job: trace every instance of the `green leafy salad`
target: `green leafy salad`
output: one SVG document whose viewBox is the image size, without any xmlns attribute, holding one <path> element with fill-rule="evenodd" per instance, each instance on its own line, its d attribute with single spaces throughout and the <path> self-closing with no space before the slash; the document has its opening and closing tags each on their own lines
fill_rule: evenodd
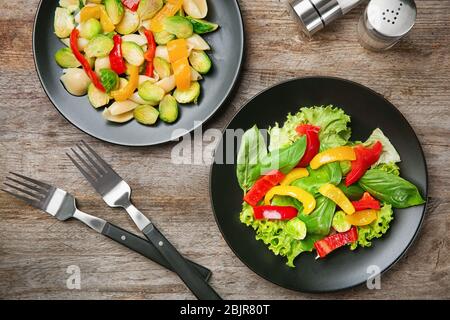
<svg viewBox="0 0 450 320">
<path fill-rule="evenodd" d="M 380 238 L 387 232 L 394 217 L 394 208 L 404 208 L 425 204 L 424 200 L 416 186 L 400 176 L 400 156 L 390 141 L 378 127 L 365 141 L 350 141 L 351 133 L 350 118 L 342 109 L 331 106 L 303 108 L 296 114 L 288 114 L 285 122 L 281 127 L 278 123 L 269 129 L 270 145 L 266 146 L 265 141 L 259 129 L 255 126 L 246 131 L 243 135 L 237 159 L 237 179 L 245 195 L 239 220 L 256 231 L 256 240 L 262 240 L 274 254 L 284 256 L 287 260 L 287 266 L 294 267 L 294 259 L 301 253 L 316 250 L 318 257 L 323 258 L 333 251 L 344 246 L 349 246 L 351 250 L 361 247 L 371 247 L 373 239 Z"/>
</svg>

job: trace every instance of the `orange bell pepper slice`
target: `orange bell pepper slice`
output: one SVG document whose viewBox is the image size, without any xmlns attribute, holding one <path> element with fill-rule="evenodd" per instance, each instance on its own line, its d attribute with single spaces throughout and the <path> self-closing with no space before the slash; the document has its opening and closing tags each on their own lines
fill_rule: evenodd
<svg viewBox="0 0 450 320">
<path fill-rule="evenodd" d="M 189 64 L 188 58 L 184 58 L 177 60 L 172 63 L 172 67 L 174 72 L 175 80 L 177 87 L 181 90 L 186 90 L 190 88 L 191 82 L 191 70 Z"/>
<path fill-rule="evenodd" d="M 128 65 L 128 70 L 130 74 L 130 76 L 129 80 L 127 84 L 124 88 L 116 90 L 111 92 L 111 96 L 117 101 L 124 101 L 130 98 L 133 94 L 136 89 L 137 89 L 139 81 L 139 67 L 131 65 Z"/>
<path fill-rule="evenodd" d="M 339 161 L 352 161 L 356 160 L 356 156 L 355 152 L 352 147 L 346 146 L 343 146 L 329 149 L 318 154 L 311 160 L 310 165 L 313 170 L 317 169 L 322 166 L 328 163 Z"/>
<path fill-rule="evenodd" d="M 169 59 L 171 63 L 180 59 L 187 58 L 189 57 L 188 47 L 186 39 L 176 39 L 178 40 L 173 40 L 167 43 L 167 48 L 169 56 Z"/>
<path fill-rule="evenodd" d="M 323 185 L 319 188 L 319 193 L 328 198 L 337 204 L 347 215 L 351 215 L 355 213 L 355 209 L 353 205 L 343 192 L 342 190 L 332 184 L 328 183 Z"/>
<path fill-rule="evenodd" d="M 151 25 L 150 23 L 151 31 L 156 32 L 160 32 L 164 30 L 163 23 L 163 22 L 166 17 L 170 17 L 175 15 L 181 8 L 183 4 L 183 0 L 168 0 L 164 7 L 151 19 Z"/>
<path fill-rule="evenodd" d="M 369 209 L 365 210 L 358 211 L 352 215 L 349 215 L 345 217 L 346 221 L 352 225 L 357 226 L 364 226 L 368 225 L 374 221 L 378 218 L 378 215 L 377 210 Z"/>
</svg>

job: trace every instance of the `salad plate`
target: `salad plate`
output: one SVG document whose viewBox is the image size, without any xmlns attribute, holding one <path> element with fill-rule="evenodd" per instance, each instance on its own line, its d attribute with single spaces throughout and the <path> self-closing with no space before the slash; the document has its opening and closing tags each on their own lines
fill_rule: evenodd
<svg viewBox="0 0 450 320">
<path fill-rule="evenodd" d="M 416 238 L 425 215 L 428 183 L 427 167 L 422 148 L 414 131 L 402 114 L 381 95 L 362 85 L 343 79 L 328 77 L 308 77 L 290 80 L 276 85 L 260 93 L 245 104 L 229 123 L 215 152 L 215 161 L 211 167 L 210 178 L 211 201 L 216 221 L 228 245 L 244 264 L 263 278 L 283 287 L 302 292 L 328 292 L 346 289 L 362 284 L 392 267 L 405 253 Z M 251 155 L 242 155 L 245 148 L 263 150 L 262 160 L 255 160 L 261 168 L 275 154 L 279 154 L 279 166 L 271 167 L 283 177 L 291 177 L 293 171 L 305 171 L 306 175 L 290 179 L 294 183 L 274 182 L 276 175 L 262 172 L 251 179 L 252 166 L 242 166 L 242 159 L 251 159 Z M 310 137 L 301 133 L 298 126 L 317 126 L 320 145 L 315 157 L 298 170 L 292 169 L 300 166 L 310 147 Z M 342 159 L 343 148 L 357 154 L 348 158 L 348 169 L 343 161 L 325 164 L 335 167 L 326 174 L 319 173 L 317 164 L 331 154 L 330 150 L 340 150 Z M 377 156 L 359 177 L 351 177 L 360 157 L 360 150 L 374 150 L 381 145 Z M 330 190 L 341 189 L 348 182 L 362 191 L 352 199 L 349 191 L 342 192 L 351 200 L 352 213 L 346 204 L 330 194 Z M 297 185 L 313 194 L 313 207 L 304 194 L 293 200 L 292 190 L 282 187 L 286 185 L 298 191 Z M 255 189 L 261 179 L 268 176 L 275 187 L 263 191 Z M 369 199 L 379 206 L 366 210 L 356 208 Z M 255 140 L 249 139 L 253 130 L 262 132 L 268 128 L 268 134 Z M 345 217 L 348 227 L 336 218 L 338 212 Z M 350 240 L 331 248 L 344 235 Z M 375 216 L 364 222 L 360 217 L 369 213 Z M 291 220 L 282 220 L 293 213 Z M 288 157 L 295 158 L 292 166 Z M 348 236 L 353 230 L 356 238 Z M 273 195 L 280 196 L 275 203 Z M 333 208 L 324 213 L 327 206 Z"/>
<path fill-rule="evenodd" d="M 196 17 L 194 8 L 188 12 L 182 0 L 128 1 L 124 3 L 137 3 L 144 8 L 141 15 L 140 7 L 131 10 L 125 5 L 118 11 L 114 11 L 115 5 L 122 6 L 120 0 L 103 2 L 69 1 L 40 1 L 35 20 L 33 34 L 33 50 L 36 69 L 43 88 L 53 105 L 70 123 L 86 133 L 103 141 L 126 146 L 150 146 L 175 140 L 193 130 L 209 119 L 229 98 L 238 80 L 243 60 L 244 48 L 243 22 L 237 1 L 201 1 L 185 0 L 190 4 L 207 4 Z M 117 76 L 106 67 L 107 72 L 102 72 L 113 54 L 117 55 L 115 35 L 121 39 L 123 60 L 127 65 L 124 73 L 116 71 L 118 65 L 109 67 L 119 75 L 115 87 L 111 87 L 112 75 Z M 139 82 L 133 96 L 122 102 L 124 96 L 114 94 L 131 82 L 131 70 L 138 69 Z M 159 59 L 150 80 L 147 76 L 143 85 L 142 79 L 147 73 L 151 49 L 147 31 L 153 34 L 157 47 L 152 56 Z M 189 90 L 195 85 L 195 93 L 188 97 L 182 93 L 182 83 L 186 87 L 186 68 L 193 70 Z M 73 35 L 64 29 L 65 22 L 71 25 L 72 31 L 79 30 L 76 35 L 81 59 L 70 42 Z M 181 40 L 187 40 L 189 60 L 183 56 L 178 61 L 174 58 L 182 47 Z M 153 17 L 148 15 L 148 6 L 156 3 L 163 7 Z M 170 17 L 167 8 L 182 3 L 182 8 Z M 150 24 L 160 16 L 161 31 L 154 31 Z M 90 79 L 93 88 L 80 90 L 80 82 Z M 164 117 L 160 108 L 164 100 L 168 106 Z M 156 93 L 165 94 L 164 98 L 153 101 Z M 97 92 L 103 86 L 110 98 Z M 137 16 L 138 28 L 129 29 Z M 168 45 L 171 40 L 174 45 L 173 56 Z M 177 111 L 173 111 L 174 100 L 178 103 Z M 91 78 L 96 74 L 100 84 Z M 121 20 L 114 15 L 122 12 Z M 84 13 L 80 12 L 87 7 L 91 7 Z M 80 62 L 83 56 L 87 63 Z M 161 63 L 168 59 L 170 63 Z M 89 72 L 89 63 L 93 72 Z M 114 47 L 110 46 L 114 39 Z M 144 13 L 149 17 L 143 18 Z"/>
</svg>

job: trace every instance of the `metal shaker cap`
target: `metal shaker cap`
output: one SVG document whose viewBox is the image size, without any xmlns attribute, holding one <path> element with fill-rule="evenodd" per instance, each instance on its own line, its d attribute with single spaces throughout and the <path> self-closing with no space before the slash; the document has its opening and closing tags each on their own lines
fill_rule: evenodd
<svg viewBox="0 0 450 320">
<path fill-rule="evenodd" d="M 294 14 L 300 21 L 304 33 L 311 36 L 339 17 L 343 16 L 343 13 L 337 0 L 296 0 L 290 4 Z"/>
</svg>

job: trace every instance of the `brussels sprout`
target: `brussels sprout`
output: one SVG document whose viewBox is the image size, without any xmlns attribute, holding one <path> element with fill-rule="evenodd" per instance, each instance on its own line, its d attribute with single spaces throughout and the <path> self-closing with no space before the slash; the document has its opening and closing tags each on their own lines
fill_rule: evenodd
<svg viewBox="0 0 450 320">
<path fill-rule="evenodd" d="M 72 13 L 80 8 L 80 1 L 78 0 L 60 0 L 59 2 L 59 6 L 64 8 L 68 9 L 70 13 Z"/>
<path fill-rule="evenodd" d="M 159 115 L 159 114 L 158 110 L 151 106 L 147 105 L 141 105 L 134 109 L 134 116 L 136 120 L 137 121 L 142 124 L 147 125 L 151 125 L 155 124 L 158 119 Z"/>
<path fill-rule="evenodd" d="M 159 45 L 165 45 L 170 41 L 174 40 L 176 37 L 175 35 L 170 33 L 166 31 L 160 31 L 162 32 L 157 32 L 154 34 L 155 42 Z"/>
<path fill-rule="evenodd" d="M 168 77 L 161 80 L 156 83 L 157 86 L 161 88 L 167 93 L 168 93 L 175 89 L 176 85 L 176 83 L 174 75 L 172 75 Z"/>
<path fill-rule="evenodd" d="M 103 116 L 106 120 L 117 123 L 124 123 L 129 121 L 133 119 L 134 117 L 134 113 L 135 112 L 131 111 L 114 116 L 110 114 L 109 108 L 105 108 L 103 112 Z"/>
<path fill-rule="evenodd" d="M 138 34 L 128 34 L 130 35 L 126 35 L 122 36 L 122 42 L 133 42 L 137 44 L 142 47 L 143 46 L 147 44 L 147 40 L 145 36 Z"/>
<path fill-rule="evenodd" d="M 138 7 L 137 11 L 141 19 L 144 20 L 151 19 L 163 6 L 163 0 L 141 0 Z"/>
<path fill-rule="evenodd" d="M 94 68 L 95 71 L 99 76 L 102 69 L 111 69 L 111 66 L 109 56 L 104 57 L 95 59 Z"/>
<path fill-rule="evenodd" d="M 92 18 L 80 24 L 80 36 L 89 40 L 91 39 L 98 34 L 102 33 L 102 28 L 100 22 L 96 19 Z"/>
<path fill-rule="evenodd" d="M 138 85 L 139 83 L 139 85 L 147 81 L 151 81 L 149 82 L 154 83 L 157 81 L 153 78 L 145 75 L 139 75 Z"/>
<path fill-rule="evenodd" d="M 64 86 L 69 93 L 76 96 L 81 96 L 86 94 L 88 87 L 91 82 L 90 78 L 89 78 L 84 70 L 79 68 L 70 68 L 64 70 L 64 74 L 60 78 Z"/>
<path fill-rule="evenodd" d="M 114 90 L 118 87 L 119 83 L 119 78 L 117 74 L 113 71 L 105 68 L 100 70 L 100 78 L 101 82 L 105 89 L 108 93 L 113 90 Z"/>
<path fill-rule="evenodd" d="M 166 95 L 161 102 L 160 101 L 159 108 L 160 116 L 161 120 L 167 123 L 172 123 L 176 121 L 179 113 L 178 106 L 176 99 L 172 96 L 170 95 Z"/>
<path fill-rule="evenodd" d="M 140 22 L 139 15 L 135 12 L 130 11 L 132 10 L 125 9 L 125 12 L 123 17 L 121 21 L 116 27 L 116 31 L 121 34 L 124 35 L 131 34 L 135 32 L 139 28 Z"/>
<path fill-rule="evenodd" d="M 123 101 L 117 101 L 112 104 L 109 108 L 109 112 L 112 116 L 116 116 L 122 114 L 132 111 L 138 106 L 138 104 L 130 100 L 127 100 Z"/>
<path fill-rule="evenodd" d="M 155 57 L 160 57 L 166 60 L 166 61 L 170 61 L 169 56 L 168 50 L 166 46 L 157 46 L 155 54 Z"/>
<path fill-rule="evenodd" d="M 187 19 L 192 23 L 194 31 L 197 34 L 202 34 L 212 32 L 216 30 L 219 26 L 220 25 L 204 20 L 200 19 L 196 19 L 188 16 Z"/>
<path fill-rule="evenodd" d="M 332 227 L 338 232 L 345 232 L 351 229 L 351 225 L 346 219 L 346 214 L 342 211 L 337 211 L 334 216 L 332 222 Z"/>
<path fill-rule="evenodd" d="M 120 23 L 124 15 L 124 8 L 122 3 L 121 0 L 105 0 L 104 3 L 106 11 L 113 24 L 116 25 Z"/>
<path fill-rule="evenodd" d="M 114 44 L 113 40 L 106 36 L 101 34 L 99 34 L 92 38 L 85 49 L 86 56 L 89 57 L 104 57 L 108 55 L 113 48 Z"/>
<path fill-rule="evenodd" d="M 202 75 L 198 72 L 191 66 L 190 68 L 191 70 L 191 81 L 198 81 L 203 79 Z"/>
<path fill-rule="evenodd" d="M 209 72 L 212 66 L 212 63 L 208 55 L 203 51 L 199 51 L 193 50 L 190 55 L 189 57 L 189 61 L 192 67 L 201 74 L 205 74 Z"/>
<path fill-rule="evenodd" d="M 181 90 L 177 88 L 174 92 L 173 95 L 174 97 L 179 103 L 184 104 L 192 103 L 197 103 L 198 98 L 200 94 L 200 84 L 197 82 L 192 82 L 190 88 L 186 90 Z"/>
<path fill-rule="evenodd" d="M 302 240 L 306 237 L 307 229 L 306 225 L 302 220 L 297 217 L 292 219 L 287 222 L 284 231 L 288 234 L 294 239 L 297 240 Z"/>
<path fill-rule="evenodd" d="M 160 57 L 155 57 L 153 61 L 154 66 L 155 70 L 161 79 L 168 77 L 171 75 L 171 67 L 169 62 L 164 59 Z"/>
<path fill-rule="evenodd" d="M 209 50 L 211 49 L 209 45 L 201 36 L 197 34 L 193 34 L 192 36 L 187 39 L 188 47 L 195 50 Z"/>
<path fill-rule="evenodd" d="M 104 106 L 108 104 L 110 99 L 108 94 L 99 90 L 93 83 L 91 83 L 88 88 L 88 98 L 91 104 L 94 108 L 98 108 Z"/>
<path fill-rule="evenodd" d="M 163 22 L 164 28 L 164 30 L 175 35 L 178 38 L 188 38 L 193 35 L 193 27 L 189 20 L 184 17 L 180 16 L 172 16 L 170 17 L 166 17 Z"/>
<path fill-rule="evenodd" d="M 128 99 L 140 105 L 148 105 L 149 103 L 141 98 L 138 93 L 139 92 L 136 92 Z"/>
<path fill-rule="evenodd" d="M 139 85 L 138 90 L 139 96 L 146 101 L 153 105 L 157 105 L 163 98 L 165 94 L 165 91 L 161 88 L 150 81 L 146 81 Z"/>
<path fill-rule="evenodd" d="M 82 65 L 79 62 L 73 54 L 71 49 L 66 47 L 63 48 L 59 49 L 55 54 L 55 60 L 57 64 L 63 68 L 76 68 Z"/>
<path fill-rule="evenodd" d="M 139 45 L 134 42 L 122 42 L 122 53 L 125 60 L 132 65 L 137 66 L 141 66 L 144 62 L 145 61 L 144 57 L 144 53 L 142 49 Z"/>
<path fill-rule="evenodd" d="M 55 9 L 54 26 L 55 34 L 60 38 L 64 38 L 69 37 L 72 31 L 75 27 L 74 23 L 74 19 L 70 12 L 67 8 L 63 8 L 59 7 Z"/>
<path fill-rule="evenodd" d="M 205 18 L 208 12 L 208 8 L 206 0 L 184 0 L 183 3 L 183 8 L 186 13 L 194 18 L 200 19 Z"/>
</svg>

